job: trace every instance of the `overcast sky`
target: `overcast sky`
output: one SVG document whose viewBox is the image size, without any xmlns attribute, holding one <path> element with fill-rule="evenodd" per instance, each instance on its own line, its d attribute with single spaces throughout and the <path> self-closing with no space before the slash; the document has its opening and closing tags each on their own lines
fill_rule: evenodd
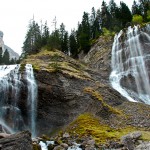
<svg viewBox="0 0 150 150">
<path fill-rule="evenodd" d="M 84 11 L 91 13 L 91 7 L 95 7 L 96 10 L 101 7 L 102 1 L 103 0 L 1 0 L 0 15 L 0 30 L 3 31 L 4 35 L 4 43 L 18 53 L 21 54 L 21 48 L 23 45 L 24 40 L 27 32 L 29 21 L 33 18 L 33 14 L 34 16 L 35 21 L 39 22 L 39 26 L 42 19 L 43 23 L 47 20 L 48 25 L 51 31 L 55 28 L 52 26 L 52 22 L 56 15 L 57 21 L 57 26 L 59 29 L 59 25 L 63 22 L 66 26 L 66 30 L 69 31 L 72 29 L 77 27 L 78 20 L 80 22 L 81 22 L 82 16 Z M 133 2 L 133 0 L 123 0 L 129 7 L 130 8 Z M 116 3 L 119 4 L 120 0 L 115 0 Z M 108 4 L 109 0 L 105 0 Z"/>
</svg>

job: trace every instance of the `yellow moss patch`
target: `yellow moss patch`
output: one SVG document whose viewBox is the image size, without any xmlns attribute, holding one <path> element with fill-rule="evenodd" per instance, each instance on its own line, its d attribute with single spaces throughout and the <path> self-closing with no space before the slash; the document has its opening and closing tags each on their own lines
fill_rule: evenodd
<svg viewBox="0 0 150 150">
<path fill-rule="evenodd" d="M 108 112 L 109 111 L 112 113 L 120 115 L 124 115 L 122 111 L 112 107 L 106 103 L 104 102 L 103 98 L 98 91 L 96 91 L 92 88 L 90 87 L 88 87 L 84 89 L 84 93 L 85 92 L 90 94 L 98 100 L 101 101 L 103 107 L 104 107 L 108 108 Z"/>
<path fill-rule="evenodd" d="M 76 120 L 72 122 L 66 130 L 70 135 L 77 136 L 80 138 L 87 136 L 92 136 L 96 141 L 96 143 L 105 143 L 109 140 L 120 140 L 120 139 L 122 136 L 134 131 L 135 131 L 139 130 L 133 127 L 129 126 L 125 128 L 119 129 L 114 129 L 105 124 L 101 124 L 99 119 L 90 114 L 86 113 L 87 114 L 81 114 Z M 150 140 L 150 132 L 148 131 L 142 131 L 143 135 L 142 139 L 146 140 Z"/>
</svg>

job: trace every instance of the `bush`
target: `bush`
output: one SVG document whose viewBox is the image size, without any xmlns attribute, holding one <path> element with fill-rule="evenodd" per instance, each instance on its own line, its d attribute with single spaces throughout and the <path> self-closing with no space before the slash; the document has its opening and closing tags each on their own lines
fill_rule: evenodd
<svg viewBox="0 0 150 150">
<path fill-rule="evenodd" d="M 143 17 L 140 15 L 133 15 L 132 22 L 134 24 L 141 24 L 143 21 Z"/>
<path fill-rule="evenodd" d="M 147 20 L 149 23 L 150 19 L 150 10 L 148 10 L 147 13 Z"/>
<path fill-rule="evenodd" d="M 103 29 L 102 27 L 103 35 L 106 36 L 114 36 L 115 34 L 115 32 L 113 32 L 104 27 Z"/>
</svg>

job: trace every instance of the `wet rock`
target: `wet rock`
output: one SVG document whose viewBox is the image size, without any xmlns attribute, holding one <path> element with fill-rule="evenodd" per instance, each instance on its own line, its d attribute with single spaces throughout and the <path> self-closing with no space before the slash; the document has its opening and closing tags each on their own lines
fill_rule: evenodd
<svg viewBox="0 0 150 150">
<path fill-rule="evenodd" d="M 70 137 L 69 133 L 64 133 L 63 136 L 63 138 L 69 138 Z"/>
<path fill-rule="evenodd" d="M 11 134 L 4 133 L 0 133 L 0 139 L 3 138 L 9 137 Z"/>
<path fill-rule="evenodd" d="M 13 134 L 5 138 L 0 139 L 1 150 L 31 150 L 33 149 L 32 145 L 31 134 L 29 131 L 25 131 L 15 134 Z"/>
<path fill-rule="evenodd" d="M 55 146 L 54 144 L 48 144 L 47 148 L 49 149 L 47 150 L 53 150 Z"/>
<path fill-rule="evenodd" d="M 33 150 L 41 150 L 41 146 L 39 144 L 35 143 L 33 143 Z"/>
<path fill-rule="evenodd" d="M 64 143 L 60 143 L 62 144 L 60 145 L 66 149 L 68 148 L 68 144 Z"/>
<path fill-rule="evenodd" d="M 66 150 L 63 146 L 57 145 L 59 146 L 54 147 L 54 149 L 52 150 Z"/>
</svg>

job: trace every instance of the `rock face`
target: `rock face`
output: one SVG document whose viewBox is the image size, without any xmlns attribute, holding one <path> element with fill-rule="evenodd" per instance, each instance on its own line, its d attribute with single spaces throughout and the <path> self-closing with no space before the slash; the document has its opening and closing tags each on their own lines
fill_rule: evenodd
<svg viewBox="0 0 150 150">
<path fill-rule="evenodd" d="M 111 82 L 113 87 L 117 90 L 123 95 L 129 99 L 133 101 L 141 101 L 147 104 L 150 104 L 150 74 L 149 69 L 150 71 L 149 62 L 149 57 L 150 37 L 150 25 L 146 25 L 145 27 L 136 26 L 132 28 L 133 27 L 128 27 L 128 29 L 124 31 L 122 30 L 115 36 L 112 51 L 112 72 L 110 76 Z"/>
<path fill-rule="evenodd" d="M 113 37 L 100 37 L 92 47 L 87 55 L 84 57 L 83 61 L 87 64 L 88 64 L 90 68 L 94 69 L 94 70 L 99 72 L 99 78 L 102 80 L 100 81 L 105 80 L 105 83 L 109 81 L 109 77 L 111 70 L 111 52 L 113 40 Z"/>
<path fill-rule="evenodd" d="M 129 102 L 116 91 L 110 87 L 108 80 L 110 69 L 110 62 L 107 66 L 101 65 L 99 71 L 91 69 L 89 67 L 81 65 L 81 63 L 74 60 L 65 55 L 58 51 L 44 51 L 39 54 L 31 56 L 22 63 L 32 63 L 35 70 L 34 74 L 38 85 L 38 95 L 37 118 L 37 127 L 38 135 L 45 133 L 45 134 L 49 134 L 55 132 L 59 129 L 67 125 L 71 122 L 80 114 L 87 112 L 89 112 L 101 118 L 101 121 L 106 123 L 113 127 L 130 125 L 144 127 L 150 127 L 150 116 L 146 115 L 150 112 L 149 106 L 147 105 Z M 123 111 L 124 115 L 129 117 L 119 117 L 117 114 L 121 111 L 119 110 Z M 109 46 L 108 50 L 106 47 L 105 53 L 109 54 L 111 50 Z M 25 90 L 22 95 L 26 96 Z M 25 110 L 23 106 L 21 104 L 23 110 Z M 25 101 L 22 98 L 22 103 Z M 98 54 L 99 52 L 97 47 Z M 89 66 L 93 64 L 89 64 Z M 105 70 L 104 72 L 101 70 Z"/>
<path fill-rule="evenodd" d="M 11 58 L 16 59 L 14 58 L 19 59 L 19 57 L 18 53 L 17 53 L 9 47 L 8 46 L 4 44 L 3 38 L 3 34 L 4 35 L 2 31 L 0 31 L 0 47 L 2 47 L 3 53 L 4 53 L 6 49 L 7 49 L 10 55 L 10 59 L 13 59 Z"/>
<path fill-rule="evenodd" d="M 31 150 L 33 149 L 32 146 L 31 134 L 27 131 L 23 131 L 25 132 L 19 132 L 21 133 L 11 135 L 7 137 L 3 138 L 0 139 L 0 149 L 3 150 Z"/>
</svg>

